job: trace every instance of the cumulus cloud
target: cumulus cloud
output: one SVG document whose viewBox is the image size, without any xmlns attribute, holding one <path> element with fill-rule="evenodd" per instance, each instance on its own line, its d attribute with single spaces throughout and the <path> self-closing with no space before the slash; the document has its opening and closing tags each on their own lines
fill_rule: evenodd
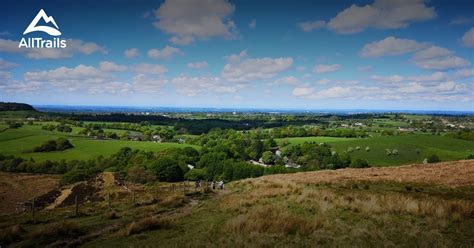
<svg viewBox="0 0 474 248">
<path fill-rule="evenodd" d="M 456 77 L 465 78 L 473 77 L 474 79 L 474 69 L 463 69 L 456 71 L 455 74 Z"/>
<path fill-rule="evenodd" d="M 398 29 L 407 27 L 411 22 L 431 20 L 436 17 L 435 9 L 426 5 L 424 0 L 413 0 L 409 1 L 405 0 L 375 0 L 372 4 L 368 4 L 364 6 L 359 6 L 354 4 L 340 12 L 328 22 L 327 26 L 331 30 L 339 33 L 348 34 L 360 32 L 368 28 L 383 29 Z"/>
<path fill-rule="evenodd" d="M 340 70 L 341 66 L 338 64 L 329 64 L 331 65 L 317 64 L 319 65 L 315 65 L 314 69 L 313 67 L 313 72 L 317 73 L 318 74 L 333 72 Z"/>
<path fill-rule="evenodd" d="M 474 27 L 470 29 L 462 36 L 461 41 L 464 46 L 469 47 L 474 47 Z"/>
<path fill-rule="evenodd" d="M 460 68 L 468 66 L 470 62 L 464 59 L 454 55 L 454 53 L 448 49 L 436 46 L 432 46 L 428 48 L 418 52 L 413 56 L 413 60 L 417 66 L 424 69 L 437 70 L 444 70 L 456 68 Z"/>
<path fill-rule="evenodd" d="M 173 55 L 178 54 L 182 54 L 181 50 L 177 48 L 169 46 L 167 46 L 160 50 L 156 49 L 150 49 L 147 54 L 150 58 L 159 59 L 167 59 L 172 57 Z"/>
<path fill-rule="evenodd" d="M 133 77 L 131 86 L 134 92 L 149 94 L 152 94 L 159 93 L 164 85 L 165 85 L 169 82 L 167 79 L 160 77 L 154 77 L 149 75 L 143 74 L 138 74 Z"/>
<path fill-rule="evenodd" d="M 295 87 L 292 92 L 293 95 L 299 97 L 306 97 L 312 95 L 315 89 L 309 86 L 298 86 L 300 87 Z"/>
<path fill-rule="evenodd" d="M 234 23 L 230 18 L 236 8 L 226 0 L 166 0 L 154 13 L 156 20 L 154 26 L 164 32 L 171 35 L 171 42 L 182 45 L 190 44 L 197 39 L 204 40 L 216 37 L 233 38 L 236 36 L 236 28 Z"/>
<path fill-rule="evenodd" d="M 404 79 L 405 78 L 399 75 L 385 76 L 381 76 L 375 75 L 371 77 L 373 80 L 382 83 L 398 83 L 403 81 Z"/>
<path fill-rule="evenodd" d="M 285 71 L 289 69 L 293 64 L 293 60 L 291 57 L 271 58 L 267 57 L 261 58 L 245 58 L 247 55 L 245 50 L 238 55 L 231 55 L 226 57 L 228 62 L 224 67 L 222 73 L 221 72 L 223 78 L 229 81 L 236 82 L 249 82 L 253 80 L 259 80 L 272 78 L 280 73 Z"/>
<path fill-rule="evenodd" d="M 297 24 L 298 27 L 305 32 L 310 32 L 317 29 L 321 29 L 326 27 L 326 22 L 322 20 L 317 20 L 319 21 L 315 21 L 301 22 Z"/>
<path fill-rule="evenodd" d="M 130 48 L 132 49 L 128 49 L 124 51 L 124 56 L 128 58 L 134 58 L 139 56 L 140 54 L 139 50 L 136 48 Z"/>
<path fill-rule="evenodd" d="M 195 69 L 203 69 L 208 67 L 208 62 L 206 61 L 198 61 L 196 62 L 188 63 L 187 66 L 188 68 Z"/>
<path fill-rule="evenodd" d="M 254 20 L 253 18 L 249 24 L 249 28 L 254 29 L 256 29 L 257 25 L 256 19 L 254 17 Z"/>
<path fill-rule="evenodd" d="M 0 58 L 0 70 L 12 69 L 13 68 L 18 66 L 19 65 L 5 60 L 2 58 Z"/>
<path fill-rule="evenodd" d="M 197 77 L 179 76 L 172 79 L 171 81 L 177 88 L 178 92 L 184 95 L 189 96 L 195 96 L 199 94 L 207 94 L 211 93 L 222 94 L 228 94 L 235 93 L 238 91 L 237 87 L 227 84 L 222 78 L 216 77 Z"/>
<path fill-rule="evenodd" d="M 396 38 L 391 36 L 382 40 L 369 43 L 365 45 L 359 53 L 360 56 L 365 57 L 372 57 L 391 56 L 404 54 L 416 51 L 424 48 L 428 46 L 428 45 L 424 43 L 420 43 L 414 40 Z"/>
<path fill-rule="evenodd" d="M 96 44 L 92 42 L 85 42 L 81 40 L 73 39 L 67 39 L 67 47 L 62 49 L 42 48 L 18 48 L 18 41 L 16 41 L 5 39 L 0 39 L 0 52 L 16 53 L 21 54 L 28 58 L 35 59 L 57 59 L 68 58 L 72 57 L 77 54 L 82 54 L 89 55 L 98 52 L 106 54 L 107 50 L 103 47 Z"/>
<path fill-rule="evenodd" d="M 297 78 L 293 76 L 290 76 L 286 77 L 280 78 L 274 81 L 274 84 L 280 85 L 284 84 L 293 85 L 298 85 L 300 82 L 301 81 Z"/>
<path fill-rule="evenodd" d="M 166 71 L 167 73 L 167 68 L 162 65 L 157 64 L 153 64 L 141 63 L 134 67 L 134 71 L 141 74 L 156 74 L 154 75 L 164 74 Z"/>
<path fill-rule="evenodd" d="M 122 72 L 127 70 L 128 69 L 127 66 L 121 65 L 119 65 L 113 62 L 109 61 L 103 61 L 99 63 L 100 70 L 107 72 Z"/>
</svg>

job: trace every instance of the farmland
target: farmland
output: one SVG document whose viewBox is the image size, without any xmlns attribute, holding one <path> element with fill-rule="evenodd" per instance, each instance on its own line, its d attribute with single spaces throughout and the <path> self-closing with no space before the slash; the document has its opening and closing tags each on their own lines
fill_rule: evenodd
<svg viewBox="0 0 474 248">
<path fill-rule="evenodd" d="M 46 160 L 57 161 L 64 159 L 69 160 L 87 160 L 101 156 L 108 156 L 118 151 L 120 148 L 125 147 L 147 151 L 157 151 L 168 148 L 175 147 L 180 147 L 193 146 L 184 144 L 170 143 L 161 143 L 136 141 L 114 140 L 95 140 L 89 137 L 77 135 L 79 128 L 75 128 L 71 134 L 69 134 L 53 131 L 42 130 L 40 125 L 26 125 L 17 129 L 9 129 L 0 134 L 0 154 L 9 155 L 13 155 L 26 158 L 32 158 L 37 161 L 42 161 Z M 67 137 L 75 147 L 66 151 L 43 153 L 32 153 L 31 151 L 34 147 L 39 145 L 48 140 L 59 138 L 60 137 Z"/>
<path fill-rule="evenodd" d="M 425 134 L 414 134 L 410 135 L 388 136 L 383 136 L 367 138 L 344 138 L 322 137 L 303 137 L 279 139 L 278 142 L 288 142 L 291 144 L 300 144 L 306 142 L 324 142 L 333 146 L 334 150 L 340 153 L 345 152 L 352 148 L 351 156 L 354 158 L 366 159 L 370 165 L 377 166 L 383 166 L 398 165 L 422 162 L 425 158 L 432 154 L 436 154 L 444 161 L 457 160 L 467 158 L 470 154 L 474 154 L 474 142 L 470 141 L 455 139 L 450 137 Z M 392 150 L 394 149 L 398 150 L 398 155 L 386 155 L 386 149 Z M 364 150 L 367 146 L 371 149 L 368 151 Z"/>
</svg>

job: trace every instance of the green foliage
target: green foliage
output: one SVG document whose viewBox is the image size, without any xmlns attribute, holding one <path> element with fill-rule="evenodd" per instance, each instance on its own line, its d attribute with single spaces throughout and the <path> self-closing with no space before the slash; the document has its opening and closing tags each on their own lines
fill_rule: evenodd
<svg viewBox="0 0 474 248">
<path fill-rule="evenodd" d="M 157 159 L 150 167 L 150 168 L 155 174 L 158 180 L 163 181 L 169 182 L 173 182 L 182 181 L 184 178 L 184 173 L 182 169 L 178 164 L 178 161 L 168 157 L 164 157 Z"/>
<path fill-rule="evenodd" d="M 442 161 L 440 159 L 437 155 L 433 154 L 431 155 L 427 158 L 427 162 L 430 163 L 437 163 Z"/>
<path fill-rule="evenodd" d="M 355 159 L 355 160 L 351 162 L 350 167 L 353 168 L 365 168 L 369 167 L 368 162 L 366 160 L 360 159 Z"/>
<path fill-rule="evenodd" d="M 263 153 L 262 156 L 263 163 L 268 164 L 274 164 L 275 162 L 275 156 L 271 151 L 267 151 Z"/>
<path fill-rule="evenodd" d="M 195 168 L 190 170 L 185 174 L 185 178 L 186 180 L 195 181 L 207 179 L 208 177 L 207 169 L 205 168 Z"/>
<path fill-rule="evenodd" d="M 56 140 L 49 140 L 39 146 L 34 148 L 33 151 L 36 152 L 44 152 L 59 151 L 63 151 L 74 147 L 69 141 L 69 140 L 64 138 L 60 138 Z"/>
</svg>

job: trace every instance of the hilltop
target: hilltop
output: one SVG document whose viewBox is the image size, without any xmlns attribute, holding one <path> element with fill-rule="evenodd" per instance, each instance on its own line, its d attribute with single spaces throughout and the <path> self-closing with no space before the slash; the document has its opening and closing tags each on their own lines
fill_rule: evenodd
<svg viewBox="0 0 474 248">
<path fill-rule="evenodd" d="M 0 102 L 0 111 L 36 111 L 36 109 L 32 106 L 28 104 L 24 103 L 6 102 Z"/>
</svg>

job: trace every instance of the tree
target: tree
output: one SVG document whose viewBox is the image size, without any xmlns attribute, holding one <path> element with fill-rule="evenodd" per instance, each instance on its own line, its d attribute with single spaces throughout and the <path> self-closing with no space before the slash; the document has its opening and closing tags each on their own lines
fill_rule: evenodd
<svg viewBox="0 0 474 248">
<path fill-rule="evenodd" d="M 206 168 L 196 168 L 191 170 L 190 170 L 185 174 L 185 178 L 186 180 L 195 181 L 206 179 L 208 176 L 207 177 L 207 172 Z"/>
<path fill-rule="evenodd" d="M 271 151 L 267 151 L 262 154 L 262 159 L 263 163 L 268 164 L 274 164 L 275 160 L 275 156 Z"/>
<path fill-rule="evenodd" d="M 159 181 L 173 182 L 181 181 L 184 179 L 184 175 L 183 171 L 176 160 L 166 157 L 161 157 L 163 158 L 159 158 L 152 166 L 152 170 L 156 173 L 155 174 Z"/>
</svg>

